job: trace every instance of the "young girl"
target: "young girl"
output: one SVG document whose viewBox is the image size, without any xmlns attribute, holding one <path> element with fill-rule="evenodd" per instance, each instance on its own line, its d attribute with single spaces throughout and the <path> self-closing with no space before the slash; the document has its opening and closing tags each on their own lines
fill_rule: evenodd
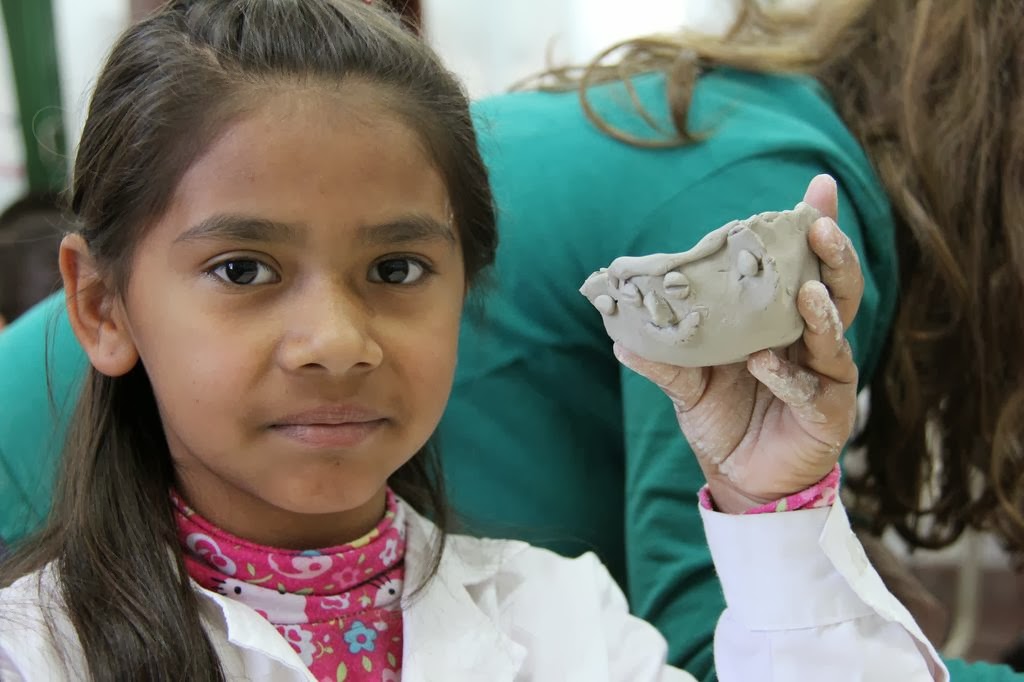
<svg viewBox="0 0 1024 682">
<path fill-rule="evenodd" d="M 10 680 L 674 680 L 693 678 L 665 665 L 665 643 L 655 628 L 630 616 L 620 591 L 592 555 L 571 561 L 519 543 L 444 536 L 444 499 L 429 443 L 451 388 L 460 316 L 468 288 L 495 256 L 494 207 L 463 94 L 429 51 L 384 12 L 358 0 L 178 0 L 123 35 L 98 80 L 75 167 L 72 207 L 81 224 L 62 244 L 60 260 L 70 320 L 93 366 L 71 427 L 59 489 L 48 529 L 5 564 L 0 595 L 0 678 Z M 720 680 L 946 680 L 941 663 L 908 614 L 885 590 L 851 535 L 837 494 L 837 456 L 852 426 L 857 372 L 842 336 L 860 301 L 859 268 L 850 244 L 827 218 L 810 235 L 828 286 L 808 284 L 798 296 L 807 331 L 785 357 L 766 350 L 741 367 L 688 370 L 645 362 L 620 349 L 619 359 L 659 384 L 671 398 L 709 480 L 700 504 L 730 608 L 718 624 L 717 665 Z M 834 216 L 835 186 L 818 179 L 807 200 Z M 739 399 L 755 404 L 753 424 L 730 419 Z"/>
</svg>

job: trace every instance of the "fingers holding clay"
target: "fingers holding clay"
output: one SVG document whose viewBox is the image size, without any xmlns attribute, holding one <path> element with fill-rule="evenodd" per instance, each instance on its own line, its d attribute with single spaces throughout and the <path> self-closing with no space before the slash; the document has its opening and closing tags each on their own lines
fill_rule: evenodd
<svg viewBox="0 0 1024 682">
<path fill-rule="evenodd" d="M 796 411 L 801 416 L 815 422 L 823 421 L 823 416 L 815 408 L 815 402 L 820 392 L 821 385 L 819 377 L 804 367 L 784 359 L 776 351 L 766 350 L 752 355 L 748 360 L 748 370 L 778 398 Z"/>
<path fill-rule="evenodd" d="M 839 313 L 826 288 L 821 282 L 814 281 L 805 283 L 798 295 L 798 308 L 806 323 L 802 343 L 795 347 L 787 360 L 771 349 L 752 354 L 747 363 L 748 371 L 777 398 L 788 406 L 810 434 L 830 451 L 838 452 L 853 426 L 858 373 Z"/>
<path fill-rule="evenodd" d="M 811 248 L 821 263 L 821 279 L 831 292 L 838 308 L 843 325 L 847 327 L 852 323 L 858 308 L 864 287 L 864 283 L 858 256 L 849 237 L 842 232 L 838 225 L 838 189 L 834 179 L 827 175 L 819 175 L 812 179 L 805 193 L 804 202 L 818 210 L 822 217 L 812 225 L 808 235 Z"/>
<path fill-rule="evenodd" d="M 838 225 L 832 219 L 822 218 L 815 222 L 811 228 L 808 237 L 811 248 L 820 260 L 821 280 L 831 293 L 839 312 L 844 327 L 848 327 L 852 322 L 858 310 L 864 289 L 864 282 L 859 257 L 849 237 L 841 231 Z"/>
<path fill-rule="evenodd" d="M 829 176 L 818 176 L 809 185 L 804 202 L 791 211 L 763 213 L 719 227 L 686 252 L 616 259 L 608 268 L 593 274 L 580 290 L 601 313 L 618 361 L 659 386 L 673 401 L 678 422 L 708 480 L 709 489 L 720 510 L 735 514 L 803 489 L 821 480 L 833 467 L 851 431 L 856 413 L 857 369 L 844 333 L 857 311 L 864 285 L 853 243 L 836 227 L 836 184 Z"/>
<path fill-rule="evenodd" d="M 807 282 L 799 293 L 797 303 L 801 314 L 805 321 L 805 331 L 802 338 L 806 351 L 803 360 L 809 369 L 837 382 L 857 384 L 857 368 L 853 361 L 851 348 L 844 335 L 845 327 L 842 323 L 839 310 L 830 297 L 827 288 L 820 282 Z"/>
<path fill-rule="evenodd" d="M 806 367 L 788 360 L 771 350 L 752 354 L 747 363 L 747 370 L 780 401 L 785 404 L 796 418 L 796 427 L 812 439 L 815 446 L 808 449 L 808 455 L 800 462 L 817 470 L 806 478 L 804 482 L 807 486 L 831 468 L 851 433 L 856 416 L 856 369 L 852 383 L 835 381 Z"/>
<path fill-rule="evenodd" d="M 614 355 L 623 365 L 651 381 L 662 389 L 672 400 L 679 411 L 685 411 L 695 406 L 702 396 L 706 387 L 706 374 L 702 368 L 689 368 L 647 360 L 627 349 L 619 343 L 614 343 L 613 348 Z"/>
</svg>

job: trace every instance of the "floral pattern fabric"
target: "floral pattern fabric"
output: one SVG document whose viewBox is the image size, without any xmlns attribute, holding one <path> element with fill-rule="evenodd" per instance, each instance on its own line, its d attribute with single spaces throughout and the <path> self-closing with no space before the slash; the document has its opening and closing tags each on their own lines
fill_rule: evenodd
<svg viewBox="0 0 1024 682">
<path fill-rule="evenodd" d="M 400 601 L 403 591 L 405 545 L 405 513 L 392 492 L 388 491 L 386 514 L 378 526 L 360 539 L 341 546 L 305 551 L 285 550 L 262 546 L 234 536 L 214 526 L 191 509 L 179 495 L 172 493 L 179 538 L 189 576 L 203 587 L 244 603 L 265 617 L 289 643 L 319 682 L 334 682 L 364 680 L 399 682 L 402 662 L 402 614 Z"/>
</svg>

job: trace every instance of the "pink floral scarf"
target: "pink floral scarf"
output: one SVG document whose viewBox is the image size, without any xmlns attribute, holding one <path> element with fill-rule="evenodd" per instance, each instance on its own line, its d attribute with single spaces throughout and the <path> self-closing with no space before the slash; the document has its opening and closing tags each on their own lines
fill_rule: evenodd
<svg viewBox="0 0 1024 682">
<path fill-rule="evenodd" d="M 335 682 L 342 680 L 399 681 L 402 662 L 402 612 L 400 606 L 404 575 L 405 531 L 404 512 L 393 493 L 388 490 L 387 511 L 379 525 L 362 538 L 341 546 L 307 551 L 282 550 L 258 545 L 227 533 L 202 518 L 176 494 L 172 493 L 179 537 L 189 575 L 204 588 L 238 600 L 264 616 L 292 646 L 317 680 Z"/>
</svg>

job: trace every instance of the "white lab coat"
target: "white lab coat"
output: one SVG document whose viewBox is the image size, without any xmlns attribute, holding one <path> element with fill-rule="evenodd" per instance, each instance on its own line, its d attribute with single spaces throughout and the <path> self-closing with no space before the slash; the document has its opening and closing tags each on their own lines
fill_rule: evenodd
<svg viewBox="0 0 1024 682">
<path fill-rule="evenodd" d="M 849 527 L 844 508 L 838 502 L 834 508 L 748 516 L 732 516 L 701 510 L 728 606 L 717 627 L 715 647 L 716 671 L 721 682 L 871 681 L 948 681 L 948 676 L 936 653 L 907 612 L 883 586 Z M 665 665 L 666 643 L 654 627 L 629 615 L 624 596 L 593 554 L 570 560 L 522 543 L 451 536 L 438 573 L 405 608 L 403 682 L 656 682 L 692 682 L 690 674 Z M 45 569 L 0 592 L 0 679 L 7 682 L 86 679 L 85 664 L 69 621 L 53 600 L 51 571 Z M 269 623 L 245 605 L 196 586 L 206 627 L 230 679 L 316 682 L 294 651 Z M 407 517 L 406 585 L 418 585 L 428 562 L 433 524 L 410 510 Z M 69 668 L 63 668 L 54 637 L 71 643 L 63 649 Z"/>
</svg>

